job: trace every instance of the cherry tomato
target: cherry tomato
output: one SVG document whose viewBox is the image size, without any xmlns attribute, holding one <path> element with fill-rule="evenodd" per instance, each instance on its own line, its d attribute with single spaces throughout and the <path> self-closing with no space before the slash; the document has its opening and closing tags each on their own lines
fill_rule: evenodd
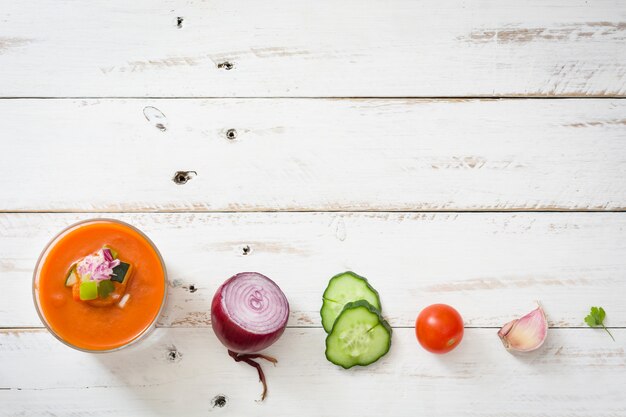
<svg viewBox="0 0 626 417">
<path fill-rule="evenodd" d="M 420 313 L 417 318 L 415 327 L 417 339 L 423 348 L 430 352 L 438 354 L 447 353 L 456 347 L 461 341 L 463 337 L 464 331 L 463 321 L 461 315 L 451 306 L 444 304 L 433 304 L 423 309 Z"/>
</svg>

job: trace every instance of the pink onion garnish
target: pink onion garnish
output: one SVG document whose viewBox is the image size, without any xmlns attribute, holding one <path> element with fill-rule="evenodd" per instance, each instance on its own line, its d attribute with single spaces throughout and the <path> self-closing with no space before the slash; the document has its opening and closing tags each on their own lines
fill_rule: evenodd
<svg viewBox="0 0 626 417">
<path fill-rule="evenodd" d="M 114 260 L 114 259 L 111 252 L 109 248 L 103 248 L 102 251 L 104 257 L 106 261 L 111 262 Z"/>
<path fill-rule="evenodd" d="M 227 280 L 217 291 L 212 301 L 211 316 L 213 329 L 217 337 L 227 348 L 230 356 L 237 362 L 242 361 L 256 368 L 263 386 L 262 400 L 266 397 L 267 388 L 264 375 L 260 365 L 251 359 L 261 358 L 276 364 L 276 359 L 269 356 L 255 353 L 268 347 L 276 341 L 284 332 L 289 314 L 289 306 L 286 296 L 272 280 L 262 274 L 254 272 L 244 272 L 236 275 Z"/>
<path fill-rule="evenodd" d="M 100 281 L 110 279 L 113 274 L 113 268 L 120 264 L 119 258 L 114 260 L 110 251 L 111 250 L 104 248 L 106 249 L 101 249 L 93 255 L 89 255 L 82 259 L 77 265 L 77 271 L 81 276 L 90 275 L 90 279 Z"/>
</svg>

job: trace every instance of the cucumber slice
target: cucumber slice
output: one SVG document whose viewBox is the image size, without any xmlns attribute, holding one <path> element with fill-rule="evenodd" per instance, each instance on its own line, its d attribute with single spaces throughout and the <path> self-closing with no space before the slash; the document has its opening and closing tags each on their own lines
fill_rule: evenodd
<svg viewBox="0 0 626 417">
<path fill-rule="evenodd" d="M 322 325 L 327 333 L 330 332 L 337 317 L 348 302 L 360 300 L 366 300 L 377 309 L 381 312 L 381 305 L 378 293 L 374 288 L 370 286 L 366 278 L 360 276 L 350 271 L 348 271 L 337 275 L 330 279 L 329 283 L 323 295 L 323 304 L 320 312 L 322 321 Z"/>
<path fill-rule="evenodd" d="M 384 320 L 377 309 L 364 299 L 354 302 L 348 303 L 337 318 L 332 329 L 326 340 L 326 357 L 329 361 L 346 369 L 350 368 L 356 365 L 366 366 L 375 362 L 390 350 L 392 330 L 388 323 Z"/>
<path fill-rule="evenodd" d="M 120 262 L 120 264 L 113 268 L 113 275 L 111 276 L 111 280 L 116 282 L 123 283 L 130 274 L 132 267 L 132 265 L 124 262 Z"/>
<path fill-rule="evenodd" d="M 73 264 L 68 272 L 67 277 L 66 275 L 65 285 L 69 287 L 74 285 L 78 280 L 78 276 L 76 270 L 76 264 Z"/>
</svg>

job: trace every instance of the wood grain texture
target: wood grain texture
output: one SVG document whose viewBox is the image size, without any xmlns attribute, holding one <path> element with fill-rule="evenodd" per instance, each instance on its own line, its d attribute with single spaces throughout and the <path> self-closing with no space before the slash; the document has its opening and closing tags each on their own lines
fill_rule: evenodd
<svg viewBox="0 0 626 417">
<path fill-rule="evenodd" d="M 259 271 L 274 279 L 287 294 L 291 305 L 290 326 L 318 327 L 322 293 L 329 279 L 340 271 L 353 270 L 369 278 L 381 295 L 384 314 L 393 326 L 412 327 L 419 311 L 428 304 L 442 302 L 457 306 L 468 327 L 498 327 L 532 309 L 534 299 L 542 302 L 552 326 L 563 327 L 585 326 L 583 319 L 591 305 L 602 305 L 608 313 L 607 326 L 626 327 L 626 306 L 623 301 L 626 289 L 626 216 L 622 213 L 466 213 L 459 214 L 337 213 L 187 214 L 106 214 L 131 223 L 147 233 L 161 251 L 167 265 L 170 282 L 168 304 L 159 322 L 160 327 L 210 327 L 210 303 L 216 289 L 225 280 L 240 271 Z M 41 326 L 33 307 L 30 282 L 37 257 L 49 239 L 68 225 L 95 214 L 1 214 L 0 222 L 0 327 L 20 327 Z"/>
<path fill-rule="evenodd" d="M 228 1 L 138 0 L 129 2 L 97 0 L 84 3 L 69 0 L 20 2 L 4 0 L 0 1 L 0 96 L 46 96 L 125 96 L 266 97 L 359 96 L 623 96 L 626 92 L 626 3 L 618 0 L 551 0 L 515 1 L 483 0 L 468 2 L 460 0 L 343 1 L 339 8 L 334 1 Z"/>
<path fill-rule="evenodd" d="M 330 100 L 309 99 L 191 100 L 0 100 L 0 120 L 10 146 L 4 147 L 0 167 L 0 211 L 143 211 L 372 210 L 401 211 L 476 210 L 622 210 L 626 208 L 626 101 L 601 99 L 549 100 Z M 198 174 L 182 186 L 171 181 L 175 172 L 192 170 Z M 237 137 L 230 141 L 225 133 L 235 128 Z"/>
<path fill-rule="evenodd" d="M 265 403 L 259 403 L 260 388 L 255 371 L 249 366 L 232 361 L 209 329 L 157 329 L 138 345 L 112 354 L 85 354 L 63 346 L 44 331 L 0 331 L 0 416 L 135 416 L 176 415 L 195 416 L 218 415 L 293 416 L 296 409 L 299 416 L 451 416 L 536 417 L 550 415 L 579 417 L 622 416 L 626 411 L 622 389 L 626 382 L 626 329 L 614 330 L 615 343 L 602 331 L 590 329 L 552 329 L 543 348 L 531 354 L 515 356 L 504 349 L 493 329 L 468 329 L 459 348 L 442 358 L 419 349 L 412 329 L 395 329 L 390 353 L 371 367 L 346 371 L 328 363 L 324 356 L 324 331 L 319 329 L 288 329 L 280 340 L 266 351 L 280 359 L 276 367 L 265 366 L 270 392 Z M 224 408 L 214 407 L 212 399 L 221 394 L 227 399 Z"/>
</svg>

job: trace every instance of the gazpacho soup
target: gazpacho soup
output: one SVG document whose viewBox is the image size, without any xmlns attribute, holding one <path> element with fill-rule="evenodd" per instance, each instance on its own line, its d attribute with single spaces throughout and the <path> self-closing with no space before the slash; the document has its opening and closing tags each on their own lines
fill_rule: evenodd
<svg viewBox="0 0 626 417">
<path fill-rule="evenodd" d="M 107 219 L 94 219 L 72 225 L 55 237 L 43 251 L 35 269 L 33 285 L 35 304 L 42 321 L 58 339 L 75 348 L 90 351 L 109 351 L 125 346 L 136 340 L 153 327 L 165 302 L 166 292 L 166 269 L 160 254 L 152 242 L 142 232 L 130 225 L 120 221 Z"/>
</svg>

